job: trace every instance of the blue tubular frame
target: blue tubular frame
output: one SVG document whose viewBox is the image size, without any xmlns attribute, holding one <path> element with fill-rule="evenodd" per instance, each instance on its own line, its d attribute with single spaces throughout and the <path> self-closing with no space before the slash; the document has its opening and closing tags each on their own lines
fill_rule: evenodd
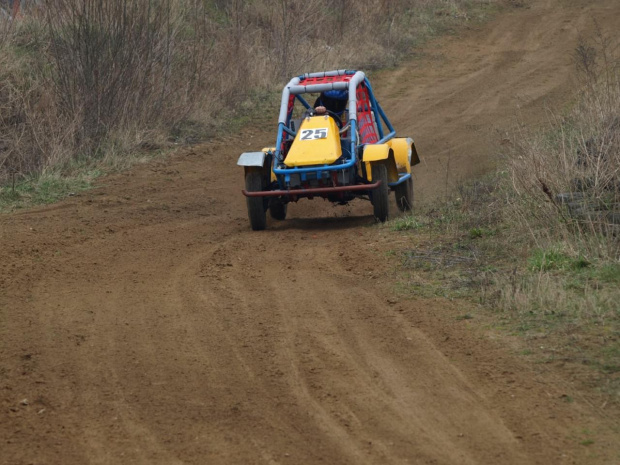
<svg viewBox="0 0 620 465">
<path fill-rule="evenodd" d="M 285 125 L 283 125 L 283 130 L 290 135 L 294 137 L 296 137 L 297 133 L 292 130 Z"/>
<path fill-rule="evenodd" d="M 351 135 L 351 144 L 350 157 L 345 163 L 338 165 L 334 164 L 301 168 L 300 167 L 286 168 L 278 168 L 277 164 L 283 162 L 280 148 L 283 142 L 283 134 L 286 133 L 296 138 L 296 133 L 289 129 L 287 125 L 290 121 L 292 115 L 290 114 L 286 118 L 287 124 L 280 122 L 278 126 L 278 134 L 276 144 L 275 156 L 273 158 L 273 172 L 277 175 L 284 175 L 286 180 L 290 179 L 290 175 L 295 174 L 315 173 L 319 176 L 324 171 L 337 171 L 353 167 L 357 161 L 357 118 L 349 120 Z M 380 140 L 374 144 L 381 144 L 386 142 L 395 137 L 396 132 L 383 110 L 376 99 L 368 78 L 364 78 L 364 83 L 368 90 L 372 110 L 379 116 L 376 120 Z M 311 108 L 307 101 L 299 94 L 295 94 L 295 98 L 301 102 L 303 106 L 307 109 Z M 409 174 L 403 174 L 396 183 L 390 183 L 390 186 L 398 185 L 412 176 Z M 384 135 L 382 120 L 390 132 L 386 135 Z M 355 71 L 346 71 L 345 74 L 355 74 Z M 281 188 L 284 188 L 279 177 L 278 182 Z M 306 79 L 306 75 L 299 76 L 300 80 Z"/>
<path fill-rule="evenodd" d="M 356 141 L 356 120 L 350 120 L 352 137 L 351 138 L 351 156 L 350 160 L 343 164 L 335 165 L 324 165 L 319 167 L 315 166 L 306 168 L 292 167 L 294 168 L 277 168 L 276 164 L 278 160 L 274 156 L 273 165 L 273 172 L 277 175 L 288 175 L 301 173 L 330 171 L 336 171 L 349 168 L 354 166 L 357 158 L 355 153 Z M 277 143 L 276 147 L 280 147 L 282 142 L 282 132 L 284 131 L 293 136 L 297 135 L 282 123 L 279 123 Z"/>
<path fill-rule="evenodd" d="M 386 142 L 396 136 L 396 132 L 386 115 L 382 108 L 376 100 L 375 96 L 368 78 L 365 78 L 365 83 L 368 89 L 372 107 L 376 115 L 378 114 L 381 119 L 376 118 L 377 122 L 378 122 L 377 126 L 379 133 L 380 140 L 375 144 L 381 144 Z M 384 137 L 381 121 L 382 119 L 385 124 L 390 132 Z"/>
<path fill-rule="evenodd" d="M 393 127 L 389 121 L 382 108 L 377 103 L 377 107 L 380 115 L 390 131 L 390 133 L 375 143 L 377 144 L 381 144 L 386 142 L 395 137 L 396 133 L 395 129 Z"/>
<path fill-rule="evenodd" d="M 389 183 L 387 184 L 391 187 L 393 187 L 402 183 L 406 181 L 412 177 L 410 173 L 400 173 L 399 176 L 399 180 L 395 182 Z"/>
<path fill-rule="evenodd" d="M 306 109 L 310 109 L 311 108 L 309 103 L 299 94 L 296 94 L 295 96 L 302 104 Z"/>
</svg>

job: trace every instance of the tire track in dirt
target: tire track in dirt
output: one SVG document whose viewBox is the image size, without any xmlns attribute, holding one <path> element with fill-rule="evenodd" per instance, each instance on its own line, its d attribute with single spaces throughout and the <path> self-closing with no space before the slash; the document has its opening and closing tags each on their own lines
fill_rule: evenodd
<svg viewBox="0 0 620 465">
<path fill-rule="evenodd" d="M 252 350 L 246 350 L 242 366 L 262 369 L 269 374 L 263 392 L 277 392 L 284 405 L 295 405 L 293 412 L 282 406 L 272 414 L 277 417 L 296 418 L 298 405 L 303 405 L 308 409 L 306 421 L 315 426 L 302 435 L 307 439 L 319 435 L 340 445 L 341 463 L 376 463 L 382 461 L 393 463 L 405 461 L 412 447 L 423 445 L 415 455 L 430 460 L 441 449 L 443 462 L 478 463 L 472 457 L 450 443 L 461 442 L 458 435 L 473 427 L 484 433 L 484 442 L 490 441 L 497 446 L 489 455 L 488 460 L 506 453 L 517 442 L 503 425 L 478 407 L 481 401 L 459 372 L 417 331 L 391 311 L 385 312 L 387 304 L 382 296 L 375 296 L 373 290 L 362 292 L 356 284 L 359 278 L 342 279 L 347 274 L 332 257 L 339 257 L 343 251 L 333 250 L 313 261 L 315 270 L 309 271 L 303 268 L 309 257 L 294 257 L 275 246 L 265 258 L 265 270 L 275 270 L 271 273 L 248 273 L 240 267 L 233 266 L 230 273 L 224 273 L 225 285 L 221 285 L 221 295 L 203 297 L 205 302 L 219 302 L 214 308 L 235 309 L 234 316 L 244 315 L 225 329 L 218 325 L 218 333 L 235 334 L 228 341 L 234 345 L 242 341 L 257 341 Z M 246 249 L 228 241 L 230 254 L 225 256 L 224 265 L 250 262 Z M 266 328 L 259 322 L 259 337 L 248 336 L 248 325 L 237 322 L 248 321 L 255 323 L 256 315 L 279 324 Z M 462 406 L 447 418 L 441 414 L 436 399 Z M 356 315 L 338 311 L 346 301 L 356 302 Z M 279 270 L 293 270 L 284 280 Z M 330 249 L 329 238 L 320 248 Z M 310 288 L 302 286 L 307 282 L 317 283 Z M 478 452 L 483 444 L 471 444 Z M 240 335 L 235 328 L 245 328 Z"/>
<path fill-rule="evenodd" d="M 106 178 L 99 188 L 53 206 L 0 218 L 0 409 L 1 463 L 339 463 L 421 463 L 454 464 L 613 463 L 618 456 L 617 436 L 609 432 L 612 422 L 584 402 L 565 403 L 555 375 L 535 372 L 500 346 L 448 318 L 450 302 L 430 300 L 394 301 L 391 262 L 384 256 L 389 244 L 388 232 L 373 226 L 369 205 L 362 202 L 341 209 L 317 200 L 290 206 L 290 219 L 258 234 L 249 231 L 241 190 L 242 176 L 235 164 L 239 150 L 273 144 L 271 133 L 248 127 L 241 135 L 182 151 L 175 157 Z M 379 73 L 373 84 L 400 134 L 413 134 L 426 163 L 416 175 L 420 197 L 442 195 L 447 164 L 465 178 L 491 167 L 501 131 L 511 125 L 517 101 L 524 121 L 544 120 L 541 101 L 560 102 L 569 81 L 569 54 L 581 29 L 592 30 L 591 17 L 608 30 L 619 21 L 620 5 L 611 0 L 598 2 L 547 0 L 514 10 L 456 40 L 448 37 L 428 47 L 427 54 L 395 71 Z M 596 448 L 584 448 L 575 437 L 586 427 L 598 432 Z"/>
<path fill-rule="evenodd" d="M 404 134 L 414 134 L 419 154 L 432 153 L 433 157 L 423 157 L 423 163 L 415 173 L 418 197 L 422 199 L 444 194 L 448 185 L 453 186 L 457 181 L 479 175 L 497 165 L 500 144 L 508 142 L 519 134 L 518 125 L 524 123 L 534 126 L 551 118 L 550 111 L 564 105 L 570 95 L 575 66 L 573 62 L 574 53 L 579 37 L 590 38 L 596 34 L 596 21 L 603 33 L 613 37 L 618 18 L 618 3 L 611 1 L 538 0 L 520 3 L 519 7 L 505 13 L 489 27 L 475 28 L 457 39 L 459 44 L 454 46 L 454 38 L 445 38 L 425 49 L 420 58 L 392 72 L 383 73 L 386 78 L 374 81 L 383 105 L 390 109 L 390 117 L 399 124 L 395 126 Z"/>
</svg>

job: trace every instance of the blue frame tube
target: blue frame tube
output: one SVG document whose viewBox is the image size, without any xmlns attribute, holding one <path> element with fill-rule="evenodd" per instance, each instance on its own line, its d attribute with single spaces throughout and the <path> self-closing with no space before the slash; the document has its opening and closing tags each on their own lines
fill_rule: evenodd
<svg viewBox="0 0 620 465">
<path fill-rule="evenodd" d="M 395 137 L 396 133 L 395 129 L 393 127 L 389 121 L 383 110 L 379 104 L 377 102 L 377 107 L 379 111 L 379 113 L 381 117 L 390 131 L 391 132 L 377 142 L 377 144 L 381 144 L 386 142 Z"/>
<path fill-rule="evenodd" d="M 309 103 L 299 94 L 295 95 L 295 96 L 302 104 L 306 109 L 310 109 L 311 108 Z"/>
<path fill-rule="evenodd" d="M 296 137 L 297 133 L 293 131 L 285 125 L 284 124 L 283 129 L 284 131 L 290 135 L 294 137 Z"/>
<path fill-rule="evenodd" d="M 357 141 L 356 137 L 357 133 L 356 127 L 357 123 L 356 119 L 352 119 L 351 121 L 350 119 L 351 143 L 351 148 L 350 152 L 354 161 L 356 158 L 356 151 Z"/>
<path fill-rule="evenodd" d="M 282 144 L 282 134 L 284 131 L 285 125 L 282 121 L 278 125 L 278 134 L 276 144 L 275 155 L 273 160 L 274 166 L 275 169 L 275 165 L 276 161 L 283 161 L 279 159 L 281 155 L 281 151 L 280 148 Z"/>
<path fill-rule="evenodd" d="M 382 139 L 376 142 L 375 144 L 382 144 L 387 142 L 393 138 L 394 136 L 395 138 L 396 132 L 394 131 L 392 132 L 391 132 L 386 136 Z"/>
<path fill-rule="evenodd" d="M 404 182 L 412 177 L 410 173 L 401 174 L 398 181 L 387 184 L 391 187 L 393 187 L 400 184 Z"/>
<path fill-rule="evenodd" d="M 286 99 L 292 92 L 305 108 L 309 109 L 310 105 L 299 93 L 303 91 L 323 90 L 323 84 L 304 86 L 300 83 L 307 77 L 351 74 L 356 75 L 358 71 L 340 70 L 330 71 L 330 72 L 306 74 L 293 79 L 285 88 L 281 106 L 281 116 L 278 126 L 278 133 L 275 153 L 273 159 L 273 172 L 277 175 L 286 175 L 304 173 L 328 171 L 336 171 L 349 168 L 355 165 L 357 158 L 357 124 L 356 111 L 352 113 L 354 117 L 350 119 L 351 143 L 351 157 L 346 163 L 339 165 L 327 165 L 304 168 L 277 168 L 278 163 L 282 162 L 280 149 L 283 141 L 283 132 L 295 137 L 296 133 L 289 129 L 282 118 Z M 396 132 L 383 110 L 376 99 L 370 83 L 363 73 L 359 72 L 363 81 L 358 81 L 358 85 L 363 82 L 367 85 L 371 106 L 375 114 L 380 139 L 376 144 L 385 143 L 395 136 Z M 390 132 L 385 136 L 383 129 L 382 120 Z M 407 175 L 398 180 L 394 185 L 398 184 L 408 179 Z M 285 121 L 288 122 L 290 115 L 286 115 Z M 278 184 L 281 184 L 281 179 L 278 179 Z M 351 86 L 348 91 L 351 93 Z M 353 81 L 348 84 L 353 85 Z"/>
<path fill-rule="evenodd" d="M 395 130 L 388 119 L 383 110 L 381 106 L 377 104 L 377 106 L 381 117 L 390 131 L 395 133 Z"/>
<path fill-rule="evenodd" d="M 379 105 L 375 98 L 373 89 L 367 77 L 364 81 L 367 87 L 370 96 L 371 106 L 375 113 L 375 115 L 381 118 L 380 112 L 378 110 Z M 377 126 L 379 133 L 379 139 L 384 139 L 383 128 L 380 119 L 377 118 Z"/>
<path fill-rule="evenodd" d="M 381 144 L 386 142 L 396 136 L 396 132 L 384 111 L 377 101 L 372 90 L 371 84 L 366 77 L 365 79 L 365 83 L 369 91 L 369 95 L 371 100 L 371 104 L 375 112 L 386 125 L 390 132 L 384 136 L 382 124 L 377 125 L 379 132 L 380 139 L 376 144 Z M 380 120 L 377 121 L 380 123 Z"/>
<path fill-rule="evenodd" d="M 349 161 L 344 164 L 336 165 L 324 165 L 320 167 L 316 166 L 305 168 L 287 168 L 283 169 L 274 167 L 273 171 L 276 174 L 286 175 L 287 174 L 293 174 L 314 172 L 331 171 L 338 171 L 343 169 L 347 169 L 354 166 L 356 160 L 354 155 Z"/>
</svg>

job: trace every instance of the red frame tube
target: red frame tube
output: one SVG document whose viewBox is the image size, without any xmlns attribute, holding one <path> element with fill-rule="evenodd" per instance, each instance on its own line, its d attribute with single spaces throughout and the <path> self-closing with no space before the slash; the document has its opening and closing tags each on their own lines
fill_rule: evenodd
<svg viewBox="0 0 620 465">
<path fill-rule="evenodd" d="M 321 188 L 296 189 L 288 190 L 261 191 L 249 192 L 244 189 L 242 192 L 245 197 L 264 197 L 293 196 L 304 197 L 309 195 L 326 194 L 334 192 L 362 191 L 375 189 L 381 185 L 381 180 L 371 184 L 364 184 L 348 186 L 341 186 Z"/>
</svg>

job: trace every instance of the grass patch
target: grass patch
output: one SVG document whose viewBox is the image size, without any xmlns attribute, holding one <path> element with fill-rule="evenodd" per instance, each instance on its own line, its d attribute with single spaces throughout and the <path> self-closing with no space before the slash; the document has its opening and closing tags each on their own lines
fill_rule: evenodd
<svg viewBox="0 0 620 465">
<path fill-rule="evenodd" d="M 396 231 L 403 231 L 419 229 L 424 226 L 418 219 L 413 216 L 403 216 L 389 222 L 389 226 L 391 230 Z"/>
<path fill-rule="evenodd" d="M 72 176 L 66 176 L 55 173 L 29 177 L 16 182 L 14 186 L 11 184 L 0 187 L 0 212 L 4 213 L 33 206 L 53 203 L 91 188 L 95 179 L 103 173 L 98 170 L 92 170 L 78 173 Z"/>
<path fill-rule="evenodd" d="M 398 219 L 400 225 L 413 224 L 416 228 L 392 227 L 392 234 L 407 234 L 412 240 L 402 253 L 403 273 L 411 283 L 413 295 L 443 295 L 450 298 L 465 298 L 479 306 L 500 331 L 520 336 L 523 350 L 533 354 L 537 363 L 571 365 L 570 373 L 582 373 L 582 388 L 595 389 L 602 403 L 620 407 L 620 243 L 620 121 L 617 110 L 620 106 L 620 61 L 614 40 L 598 36 L 592 45 L 582 42 L 575 51 L 579 86 L 570 107 L 553 119 L 549 129 L 522 129 L 515 135 L 500 171 L 488 177 L 460 186 L 450 199 L 417 208 L 415 218 Z M 419 293 L 420 283 L 424 283 L 425 293 Z"/>
<path fill-rule="evenodd" d="M 474 227 L 469 230 L 469 237 L 472 239 L 480 238 L 484 237 L 491 236 L 496 233 L 492 230 L 487 228 L 481 227 Z"/>
<path fill-rule="evenodd" d="M 606 283 L 620 284 L 620 264 L 614 263 L 608 263 L 604 264 L 595 270 L 595 276 L 599 278 L 602 281 Z"/>
<path fill-rule="evenodd" d="M 528 266 L 531 271 L 571 270 L 580 270 L 589 267 L 590 263 L 583 257 L 572 257 L 562 251 L 560 248 L 555 247 L 548 249 L 535 249 L 528 260 Z"/>
<path fill-rule="evenodd" d="M 617 377 L 620 367 L 620 264 L 604 256 L 588 256 L 573 243 L 557 239 L 546 244 L 529 235 L 513 218 L 506 214 L 506 203 L 509 199 L 501 173 L 460 186 L 453 199 L 417 207 L 415 216 L 405 216 L 390 222 L 391 234 L 398 234 L 409 239 L 398 253 L 401 263 L 399 294 L 415 297 L 442 297 L 450 299 L 463 299 L 477 306 L 494 329 L 521 337 L 520 353 L 534 356 L 541 363 L 572 363 L 580 369 L 591 370 L 598 381 L 599 393 L 620 406 L 620 381 Z M 458 320 L 469 320 L 476 312 L 454 316 Z"/>
</svg>

